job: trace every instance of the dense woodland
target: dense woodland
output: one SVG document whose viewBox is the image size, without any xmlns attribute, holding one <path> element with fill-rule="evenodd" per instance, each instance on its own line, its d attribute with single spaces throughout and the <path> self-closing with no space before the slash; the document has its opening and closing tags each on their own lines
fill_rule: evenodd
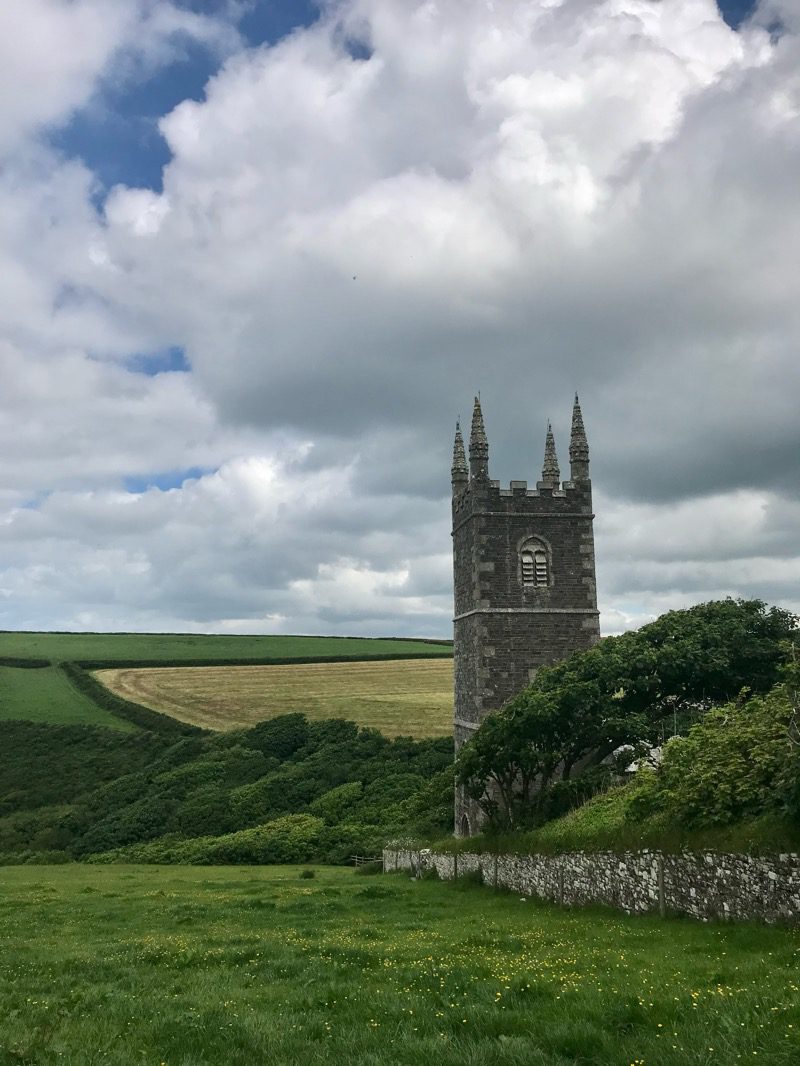
<svg viewBox="0 0 800 1066">
<path fill-rule="evenodd" d="M 404 831 L 426 834 L 446 832 L 452 821 L 452 743 L 448 738 L 435 740 L 388 739 L 376 732 L 339 719 L 310 724 L 302 714 L 289 714 L 244 731 L 222 734 L 199 733 L 180 738 L 143 730 L 128 735 L 93 726 L 57 726 L 23 722 L 6 723 L 0 774 L 0 860 L 7 862 L 54 862 L 103 856 L 131 861 L 276 863 L 298 861 L 346 862 L 354 854 L 374 854 L 389 835 Z"/>
</svg>

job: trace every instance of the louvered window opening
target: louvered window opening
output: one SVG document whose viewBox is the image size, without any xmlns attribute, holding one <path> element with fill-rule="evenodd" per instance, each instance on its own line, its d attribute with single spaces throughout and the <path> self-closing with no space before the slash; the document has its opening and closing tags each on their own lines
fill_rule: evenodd
<svg viewBox="0 0 800 1066">
<path fill-rule="evenodd" d="M 524 586 L 547 586 L 549 582 L 549 577 L 547 555 L 545 549 L 537 549 L 533 551 L 526 551 L 522 553 L 521 558 L 522 580 Z"/>
</svg>

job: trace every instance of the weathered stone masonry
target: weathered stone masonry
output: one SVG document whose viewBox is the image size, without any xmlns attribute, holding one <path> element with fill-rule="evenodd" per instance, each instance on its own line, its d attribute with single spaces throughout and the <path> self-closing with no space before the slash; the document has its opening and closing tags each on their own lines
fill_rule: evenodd
<svg viewBox="0 0 800 1066">
<path fill-rule="evenodd" d="M 476 398 L 471 429 L 468 468 L 460 426 L 456 431 L 452 471 L 452 498 L 455 610 L 454 625 L 454 732 L 456 752 L 485 718 L 528 685 L 537 669 L 594 644 L 599 639 L 589 453 L 578 396 L 574 403 L 570 447 L 570 480 L 561 484 L 554 439 L 548 426 L 541 481 L 531 490 L 525 481 L 512 481 L 507 489 L 489 478 L 488 447 L 480 401 Z M 455 804 L 456 834 L 468 836 L 480 826 L 480 811 L 457 790 Z"/>
<path fill-rule="evenodd" d="M 793 853 L 765 857 L 709 852 L 672 855 L 654 851 L 617 853 L 573 853 L 553 856 L 535 855 L 448 854 L 387 848 L 383 853 L 384 871 L 405 870 L 413 874 L 434 868 L 443 881 L 478 870 L 484 884 L 566 905 L 606 904 L 630 914 L 642 913 L 683 914 L 701 920 L 756 920 L 800 925 L 800 855 Z"/>
</svg>

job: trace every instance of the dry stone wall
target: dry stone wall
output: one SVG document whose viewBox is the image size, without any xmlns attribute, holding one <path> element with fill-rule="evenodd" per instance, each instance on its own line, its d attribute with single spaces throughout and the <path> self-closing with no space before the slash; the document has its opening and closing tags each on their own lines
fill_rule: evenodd
<svg viewBox="0 0 800 1066">
<path fill-rule="evenodd" d="M 499 855 L 468 853 L 451 854 L 389 847 L 383 851 L 384 872 L 404 870 L 417 877 L 433 869 L 443 881 L 478 871 L 484 884 L 566 905 L 606 904 L 632 914 L 641 913 L 684 914 L 703 921 L 725 919 L 800 924 L 800 855 L 793 853 L 765 857 L 709 852 L 671 855 L 649 850 L 621 853 L 574 853 L 559 855 Z"/>
</svg>

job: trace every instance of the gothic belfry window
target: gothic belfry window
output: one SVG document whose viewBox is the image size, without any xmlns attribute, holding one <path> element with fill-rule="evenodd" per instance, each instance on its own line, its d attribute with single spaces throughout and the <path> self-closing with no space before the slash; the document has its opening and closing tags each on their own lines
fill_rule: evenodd
<svg viewBox="0 0 800 1066">
<path fill-rule="evenodd" d="M 528 587 L 547 587 L 550 583 L 550 573 L 549 556 L 546 546 L 540 541 L 535 539 L 526 542 L 522 547 L 520 554 L 520 566 L 522 585 Z"/>
</svg>

